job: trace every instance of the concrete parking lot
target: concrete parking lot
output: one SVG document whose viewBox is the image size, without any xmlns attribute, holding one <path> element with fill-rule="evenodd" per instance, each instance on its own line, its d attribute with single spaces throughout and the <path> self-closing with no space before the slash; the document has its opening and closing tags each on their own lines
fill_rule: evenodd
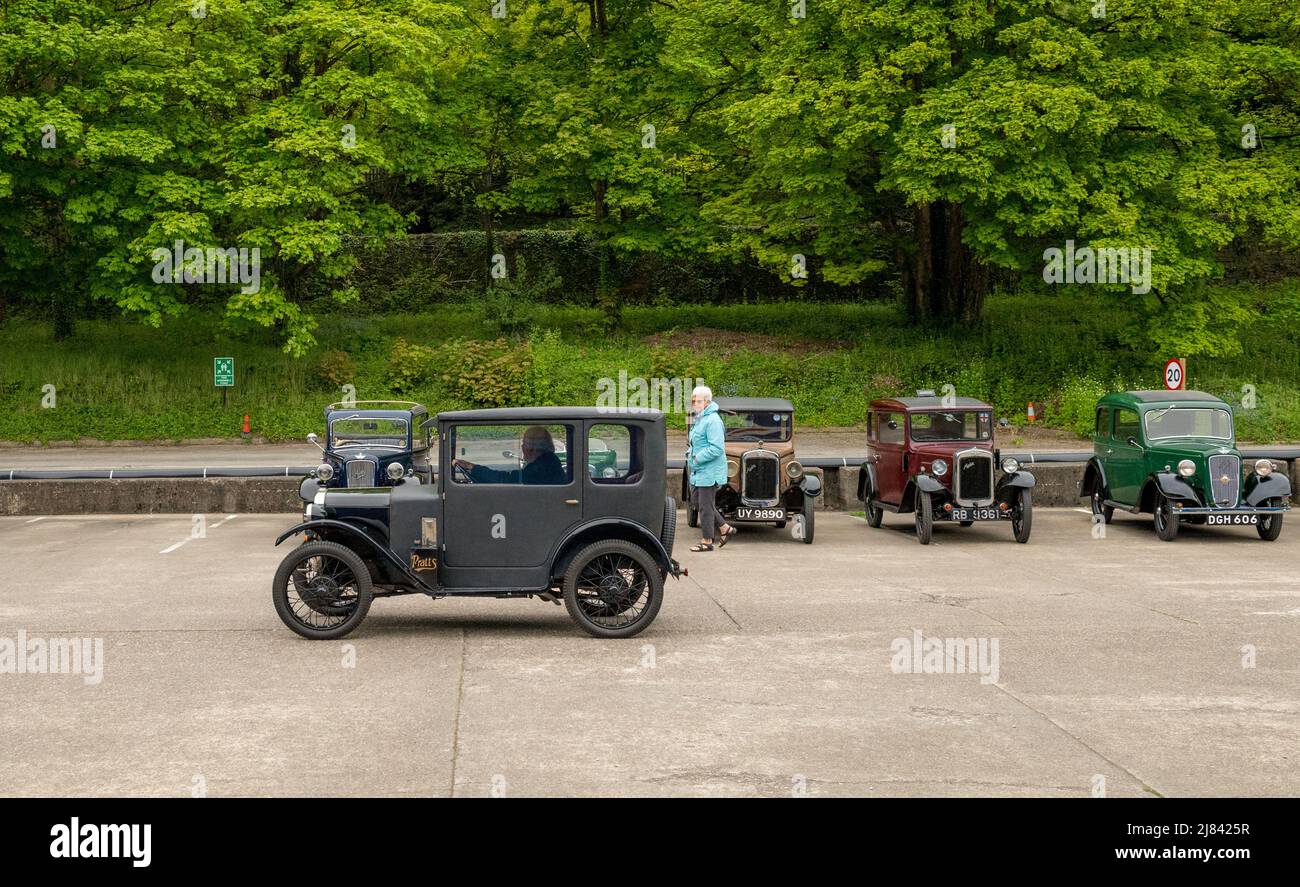
<svg viewBox="0 0 1300 887">
<path fill-rule="evenodd" d="M 103 681 L 65 674 L 0 673 L 0 795 L 766 795 L 1029 795 L 1074 796 L 1294 795 L 1300 792 L 1300 600 L 1293 567 L 1300 552 L 1300 526 L 1288 525 L 1278 543 L 1262 543 L 1251 529 L 1186 528 L 1174 544 L 1156 541 L 1148 518 L 1118 517 L 1101 540 L 1078 509 L 1039 510 L 1030 544 L 1012 543 L 1009 527 L 939 528 L 930 548 L 916 545 L 909 520 L 889 515 L 879 531 L 849 513 L 822 514 L 811 548 L 774 529 L 750 528 L 719 553 L 686 554 L 690 531 L 681 530 L 677 552 L 691 576 L 670 584 L 658 621 L 637 639 L 601 642 L 579 632 L 561 607 L 537 601 L 379 599 L 358 633 L 336 643 L 303 641 L 281 625 L 271 606 L 270 578 L 283 553 L 271 543 L 294 515 L 212 515 L 197 539 L 189 515 L 0 517 L 0 639 L 102 638 Z M 946 650 L 934 674 L 909 650 L 918 633 L 928 639 L 974 639 L 997 669 L 961 674 Z"/>
</svg>

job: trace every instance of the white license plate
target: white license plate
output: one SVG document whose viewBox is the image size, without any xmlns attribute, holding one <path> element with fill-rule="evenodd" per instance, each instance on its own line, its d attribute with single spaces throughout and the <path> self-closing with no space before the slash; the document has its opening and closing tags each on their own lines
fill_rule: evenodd
<svg viewBox="0 0 1300 887">
<path fill-rule="evenodd" d="M 776 521 L 787 520 L 787 514 L 784 508 L 771 508 L 737 507 L 735 514 L 736 520 L 748 520 L 763 521 L 767 520 Z"/>
<path fill-rule="evenodd" d="M 1001 520 L 1001 511 L 993 506 L 988 508 L 954 508 L 952 514 L 953 521 L 982 521 Z"/>
<path fill-rule="evenodd" d="M 1255 525 L 1258 521 L 1258 516 L 1254 514 L 1240 514 L 1234 515 L 1230 514 L 1216 515 L 1212 514 L 1207 516 L 1207 524 L 1212 525 Z"/>
</svg>

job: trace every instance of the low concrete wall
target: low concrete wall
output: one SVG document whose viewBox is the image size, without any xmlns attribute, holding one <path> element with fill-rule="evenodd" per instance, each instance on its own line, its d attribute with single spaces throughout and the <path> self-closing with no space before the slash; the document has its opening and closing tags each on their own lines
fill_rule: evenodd
<svg viewBox="0 0 1300 887">
<path fill-rule="evenodd" d="M 302 504 L 298 497 L 299 478 L 199 478 L 185 479 L 48 480 L 0 482 L 0 516 L 103 513 L 122 514 L 172 513 L 301 513 Z M 1041 463 L 1031 467 L 1038 481 L 1034 491 L 1034 504 L 1043 507 L 1081 506 L 1086 504 L 1075 496 L 1084 466 L 1080 463 Z M 858 468 L 812 469 L 823 477 L 823 493 L 817 505 L 828 510 L 860 510 L 862 504 L 857 500 Z M 679 496 L 681 488 L 681 470 L 668 470 L 668 495 Z M 1293 490 L 1300 491 L 1300 461 L 1289 465 Z"/>
</svg>

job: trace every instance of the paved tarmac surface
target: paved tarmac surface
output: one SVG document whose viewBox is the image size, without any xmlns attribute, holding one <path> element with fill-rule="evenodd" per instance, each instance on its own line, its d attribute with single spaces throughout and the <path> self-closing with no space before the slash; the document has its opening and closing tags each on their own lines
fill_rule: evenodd
<svg viewBox="0 0 1300 887">
<path fill-rule="evenodd" d="M 1101 785 L 1109 796 L 1300 795 L 1300 596 L 1292 566 L 1300 552 L 1300 527 L 1288 525 L 1278 543 L 1262 543 L 1251 530 L 1187 528 L 1173 545 L 1156 541 L 1148 519 L 1118 516 L 1103 539 L 1092 539 L 1089 517 L 1072 509 L 1039 510 L 1031 543 L 1012 543 L 1009 526 L 939 527 L 932 547 L 917 546 L 908 520 L 890 515 L 879 531 L 848 514 L 822 514 L 812 548 L 775 529 L 749 528 L 722 552 L 690 555 L 684 526 L 677 551 L 692 575 L 670 585 L 657 623 L 634 640 L 600 641 L 581 634 L 561 607 L 537 601 L 391 599 L 377 601 L 358 632 L 336 643 L 303 641 L 282 626 L 270 605 L 270 578 L 283 552 L 270 544 L 293 515 L 210 516 L 206 538 L 192 538 L 189 516 L 0 518 L 0 643 L 75 636 L 103 639 L 103 682 L 88 684 L 82 675 L 0 674 L 0 795 L 250 795 L 1034 795 L 1088 797 Z M 997 641 L 996 683 L 973 673 L 894 673 L 890 660 L 918 629 L 927 638 Z M 955 655 L 930 660 L 955 672 Z"/>
</svg>

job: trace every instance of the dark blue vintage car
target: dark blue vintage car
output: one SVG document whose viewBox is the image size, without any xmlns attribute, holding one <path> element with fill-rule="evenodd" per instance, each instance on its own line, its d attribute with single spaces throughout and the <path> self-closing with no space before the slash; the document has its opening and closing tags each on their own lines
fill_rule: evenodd
<svg viewBox="0 0 1300 887">
<path fill-rule="evenodd" d="M 357 401 L 331 404 L 324 411 L 326 434 L 323 447 L 314 433 L 307 439 L 321 448 L 324 458 L 314 475 L 322 485 L 331 488 L 374 488 L 391 486 L 409 476 L 423 483 L 432 483 L 432 469 L 429 457 L 430 431 L 422 426 L 427 418 L 427 409 L 420 404 L 398 401 Z"/>
</svg>

